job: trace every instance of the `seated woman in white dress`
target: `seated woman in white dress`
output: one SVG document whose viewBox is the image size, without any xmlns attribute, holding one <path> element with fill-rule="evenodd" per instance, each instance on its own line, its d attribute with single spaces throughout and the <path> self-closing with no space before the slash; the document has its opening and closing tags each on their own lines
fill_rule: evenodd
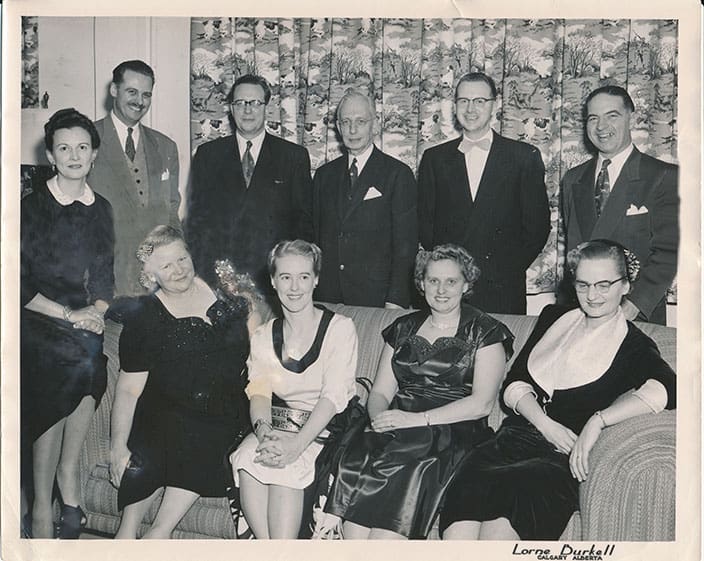
<svg viewBox="0 0 704 561">
<path fill-rule="evenodd" d="M 250 400 L 250 414 L 254 433 L 249 435 L 230 457 L 235 484 L 239 487 L 244 516 L 256 538 L 297 538 L 301 524 L 304 500 L 304 489 L 314 481 L 315 461 L 323 445 L 317 441 L 334 415 L 343 411 L 355 392 L 355 375 L 357 359 L 357 336 L 352 320 L 314 305 L 312 298 L 321 267 L 321 251 L 316 245 L 300 240 L 279 242 L 270 252 L 268 262 L 272 285 L 281 303 L 284 318 L 275 318 L 259 328 L 252 336 L 250 356 L 247 362 L 249 382 L 246 392 Z M 285 401 L 285 405 L 272 407 L 272 398 Z"/>
</svg>

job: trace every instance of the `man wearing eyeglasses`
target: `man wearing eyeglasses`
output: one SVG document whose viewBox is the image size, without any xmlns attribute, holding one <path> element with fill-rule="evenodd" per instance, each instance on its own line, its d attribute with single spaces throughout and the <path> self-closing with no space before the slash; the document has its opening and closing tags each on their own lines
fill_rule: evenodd
<svg viewBox="0 0 704 561">
<path fill-rule="evenodd" d="M 179 164 L 177 147 L 174 141 L 162 133 L 144 125 L 141 121 L 150 109 L 155 78 L 153 69 L 140 59 L 120 62 L 114 69 L 109 90 L 112 101 L 112 111 L 94 124 L 101 138 L 101 146 L 93 168 L 88 177 L 88 183 L 99 193 L 108 199 L 113 209 L 115 229 L 115 281 L 116 295 L 135 295 L 144 293 L 144 289 L 139 283 L 139 264 L 134 256 L 134 250 L 156 224 L 170 224 L 180 229 L 178 213 L 180 201 L 179 186 Z"/>
<path fill-rule="evenodd" d="M 544 167 L 539 150 L 532 145 L 503 137 L 491 129 L 497 94 L 495 83 L 488 75 L 476 72 L 461 76 L 455 91 L 455 116 L 462 129 L 462 136 L 424 151 L 420 165 L 418 179 L 418 207 L 420 242 L 426 250 L 443 243 L 454 243 L 466 248 L 475 259 L 481 274 L 469 302 L 484 312 L 526 314 L 526 270 L 540 253 L 547 239 L 550 229 L 550 216 L 544 176 Z"/>
<path fill-rule="evenodd" d="M 666 324 L 666 294 L 676 274 L 679 237 L 678 212 L 679 207 L 678 186 L 678 167 L 642 153 L 633 145 L 630 128 L 634 105 L 629 93 L 619 86 L 607 85 L 593 90 L 587 97 L 584 108 L 587 137 L 597 152 L 592 159 L 568 171 L 561 181 L 561 210 L 565 230 L 567 251 L 590 239 L 603 238 L 618 242 L 634 253 L 641 263 L 640 273 L 622 306 L 626 319 Z M 562 285 L 561 298 L 569 300 L 571 295 L 569 278 Z"/>
<path fill-rule="evenodd" d="M 270 284 L 266 270 L 267 252 L 280 240 L 300 238 L 310 240 L 312 236 L 312 186 L 309 155 L 305 148 L 265 132 L 266 109 L 271 97 L 271 88 L 265 78 L 255 75 L 243 75 L 236 80 L 226 99 L 234 122 L 235 133 L 200 145 L 193 159 L 186 222 L 186 236 L 197 273 L 208 282 L 214 282 L 214 262 L 219 259 L 230 259 L 238 271 L 251 273 L 262 290 L 269 291 Z"/>
<path fill-rule="evenodd" d="M 382 307 L 409 307 L 413 264 L 417 248 L 417 190 L 412 170 L 404 163 L 384 153 L 374 146 L 373 139 L 378 130 L 374 99 L 358 91 L 349 90 L 338 103 L 336 124 L 345 148 L 344 155 L 318 168 L 314 180 L 315 203 L 314 208 L 315 240 L 323 251 L 322 271 L 315 295 L 321 301 L 352 305 Z"/>
</svg>

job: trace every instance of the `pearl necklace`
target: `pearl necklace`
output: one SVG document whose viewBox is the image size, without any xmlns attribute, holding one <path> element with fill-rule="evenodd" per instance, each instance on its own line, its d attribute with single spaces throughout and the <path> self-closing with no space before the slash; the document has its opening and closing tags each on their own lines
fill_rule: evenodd
<svg viewBox="0 0 704 561">
<path fill-rule="evenodd" d="M 435 328 L 441 330 L 456 329 L 458 324 L 458 323 L 454 324 L 450 324 L 436 323 L 431 314 L 429 321 L 430 325 Z M 459 323 L 459 319 L 458 317 L 458 321 Z"/>
</svg>

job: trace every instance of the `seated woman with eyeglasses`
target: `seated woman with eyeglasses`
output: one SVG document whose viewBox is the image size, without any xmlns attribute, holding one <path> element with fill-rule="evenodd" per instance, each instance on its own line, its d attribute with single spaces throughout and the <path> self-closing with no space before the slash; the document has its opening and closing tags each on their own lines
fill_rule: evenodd
<svg viewBox="0 0 704 561">
<path fill-rule="evenodd" d="M 546 307 L 504 382 L 502 400 L 509 414 L 494 437 L 473 450 L 448 492 L 446 504 L 440 518 L 442 539 L 527 540 L 556 540 L 561 536 L 571 516 L 579 507 L 579 484 L 589 476 L 589 453 L 605 428 L 635 416 L 675 408 L 675 374 L 662 358 L 654 342 L 625 318 L 620 305 L 637 276 L 638 262 L 634 255 L 617 243 L 606 240 L 594 240 L 580 245 L 567 255 L 567 264 L 575 279 L 574 283 L 580 307 L 569 311 L 557 306 Z"/>
</svg>

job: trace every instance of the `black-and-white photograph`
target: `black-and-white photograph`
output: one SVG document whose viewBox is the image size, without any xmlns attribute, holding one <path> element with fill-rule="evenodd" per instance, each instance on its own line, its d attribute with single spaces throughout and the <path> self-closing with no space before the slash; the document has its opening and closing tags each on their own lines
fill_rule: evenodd
<svg viewBox="0 0 704 561">
<path fill-rule="evenodd" d="M 16 68 L 11 97 L 3 86 L 3 556 L 7 559 L 144 558 L 194 559 L 257 558 L 388 558 L 401 552 L 409 558 L 560 559 L 697 558 L 699 534 L 700 288 L 699 162 L 700 78 L 697 57 L 698 11 L 678 2 L 670 17 L 657 12 L 574 14 L 565 9 L 527 19 L 525 6 L 506 11 L 409 8 L 405 18 L 361 4 L 352 18 L 316 8 L 286 17 L 283 5 L 243 17 L 225 5 L 174 13 L 76 13 L 12 1 L 3 14 L 3 51 Z M 435 549 L 404 549 L 403 540 Z"/>
</svg>

